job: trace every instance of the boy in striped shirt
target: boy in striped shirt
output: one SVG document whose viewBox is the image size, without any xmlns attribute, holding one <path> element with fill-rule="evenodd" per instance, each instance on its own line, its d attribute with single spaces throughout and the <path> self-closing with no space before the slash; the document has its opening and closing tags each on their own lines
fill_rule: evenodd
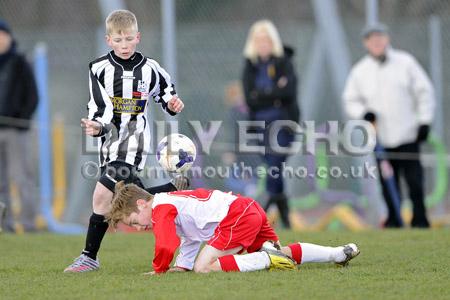
<svg viewBox="0 0 450 300">
<path fill-rule="evenodd" d="M 121 180 L 143 187 L 137 174 L 145 165 L 147 155 L 150 151 L 151 139 L 149 122 L 146 117 L 149 107 L 148 101 L 152 97 L 169 115 L 175 115 L 183 110 L 185 104 L 178 98 L 173 84 L 169 75 L 155 60 L 148 58 L 135 50 L 140 41 L 140 35 L 135 15 L 128 10 L 118 10 L 112 12 L 106 20 L 106 41 L 112 51 L 90 63 L 89 78 L 90 99 L 88 105 L 88 117 L 80 120 L 87 136 L 99 137 L 99 159 L 102 169 L 102 174 L 96 185 L 93 195 L 93 213 L 90 218 L 85 247 L 80 256 L 63 271 L 76 273 L 96 270 L 100 267 L 97 257 L 101 242 L 108 227 L 104 216 L 110 211 L 115 184 Z M 176 190 L 175 184 L 170 182 L 165 185 L 148 189 L 152 193 Z M 187 179 L 181 178 L 182 185 L 186 185 Z"/>
</svg>

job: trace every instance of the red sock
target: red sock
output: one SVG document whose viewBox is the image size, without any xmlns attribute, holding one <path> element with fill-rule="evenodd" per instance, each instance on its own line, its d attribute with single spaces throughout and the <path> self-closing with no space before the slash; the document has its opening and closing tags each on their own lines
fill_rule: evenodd
<svg viewBox="0 0 450 300">
<path fill-rule="evenodd" d="M 228 272 L 236 271 L 240 271 L 235 259 L 233 255 L 225 255 L 227 256 L 219 257 L 218 259 L 221 267 L 223 271 Z"/>
<path fill-rule="evenodd" d="M 292 254 L 292 258 L 298 263 L 296 264 L 301 264 L 302 254 L 302 249 L 300 243 L 295 243 L 287 246 L 291 249 Z"/>
</svg>

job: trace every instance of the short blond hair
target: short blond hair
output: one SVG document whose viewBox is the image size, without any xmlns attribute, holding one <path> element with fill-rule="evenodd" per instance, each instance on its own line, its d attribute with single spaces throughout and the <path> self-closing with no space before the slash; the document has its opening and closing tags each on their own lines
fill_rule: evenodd
<svg viewBox="0 0 450 300">
<path fill-rule="evenodd" d="M 255 42 L 255 37 L 257 33 L 263 32 L 267 34 L 271 40 L 273 45 L 272 53 L 271 54 L 276 57 L 283 57 L 284 53 L 283 47 L 279 33 L 275 26 L 270 20 L 264 19 L 256 22 L 252 25 L 249 31 L 243 53 L 244 57 L 252 61 L 252 62 L 256 62 L 258 55 L 256 51 Z"/>
<path fill-rule="evenodd" d="M 135 184 L 126 184 L 122 181 L 115 185 L 115 190 L 114 195 L 112 201 L 112 207 L 110 211 L 106 216 L 106 220 L 109 224 L 111 226 L 115 228 L 120 221 L 127 217 L 132 213 L 138 211 L 136 201 L 140 199 L 144 200 L 149 201 L 153 199 L 153 195 L 149 193 Z"/>
<path fill-rule="evenodd" d="M 106 34 L 109 35 L 113 33 L 117 33 L 121 34 L 121 33 L 129 31 L 138 32 L 138 26 L 136 17 L 131 11 L 125 10 L 116 10 L 111 12 L 106 19 Z"/>
</svg>

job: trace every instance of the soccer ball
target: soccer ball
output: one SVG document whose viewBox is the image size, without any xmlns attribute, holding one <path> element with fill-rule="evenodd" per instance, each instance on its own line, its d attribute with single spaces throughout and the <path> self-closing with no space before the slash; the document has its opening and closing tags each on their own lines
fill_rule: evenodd
<svg viewBox="0 0 450 300">
<path fill-rule="evenodd" d="M 172 134 L 165 137 L 158 143 L 156 155 L 158 161 L 161 166 L 166 170 L 170 172 L 182 173 L 190 169 L 195 161 L 196 155 L 196 148 L 194 144 L 191 139 L 184 135 L 176 133 L 177 134 Z"/>
</svg>

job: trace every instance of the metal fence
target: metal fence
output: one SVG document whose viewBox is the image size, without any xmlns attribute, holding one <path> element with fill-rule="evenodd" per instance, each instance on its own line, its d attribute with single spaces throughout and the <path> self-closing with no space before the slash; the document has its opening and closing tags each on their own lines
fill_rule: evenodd
<svg viewBox="0 0 450 300">
<path fill-rule="evenodd" d="M 176 8 L 177 91 L 186 104 L 186 110 L 179 116 L 180 132 L 193 135 L 192 128 L 188 126 L 187 121 L 198 120 L 204 124 L 212 120 L 225 120 L 223 132 L 233 131 L 233 125 L 229 123 L 229 107 L 225 102 L 227 87 L 232 83 L 240 80 L 243 66 L 242 52 L 248 30 L 254 21 L 264 18 L 271 19 L 279 29 L 283 42 L 292 46 L 296 52 L 294 59 L 295 67 L 300 79 L 299 96 L 303 119 L 314 120 L 320 123 L 329 120 L 342 120 L 339 95 L 333 87 L 335 78 L 331 75 L 329 58 L 324 58 L 319 92 L 305 96 L 305 90 L 310 81 L 309 67 L 316 54 L 315 39 L 319 34 L 314 1 L 278 0 L 219 1 L 177 0 Z M 95 181 L 80 181 L 79 177 L 82 134 L 79 128 L 79 119 L 85 115 L 88 96 L 87 81 L 87 63 L 98 55 L 104 33 L 103 17 L 98 1 L 40 0 L 29 0 L 25 1 L 3 0 L 0 4 L 0 16 L 9 22 L 22 50 L 32 59 L 33 49 L 36 43 L 43 41 L 48 45 L 51 107 L 52 115 L 61 115 L 65 122 L 66 142 L 65 146 L 68 186 L 66 192 L 69 202 L 78 201 L 77 210 L 79 214 L 68 216 L 71 221 L 83 220 L 90 209 L 90 195 Z M 379 0 L 378 18 L 389 25 L 394 46 L 408 51 L 417 57 L 426 70 L 430 73 L 430 22 L 437 22 L 441 31 L 442 67 L 442 100 L 448 99 L 450 95 L 450 57 L 448 51 L 450 44 L 450 2 L 444 1 L 399 0 L 395 1 Z M 300 209 L 311 207 L 317 187 L 344 192 L 342 198 L 363 211 L 375 209 L 367 214 L 375 215 L 371 223 L 376 223 L 382 210 L 378 196 L 374 198 L 377 204 L 368 207 L 366 191 L 354 179 L 330 178 L 312 184 L 306 180 L 286 179 L 289 195 L 297 201 Z M 133 0 L 124 2 L 127 8 L 136 13 L 142 34 L 141 51 L 161 62 L 164 51 L 162 44 L 160 1 Z M 360 32 L 366 21 L 366 7 L 364 1 L 352 0 L 337 0 L 337 12 L 342 23 L 351 62 L 358 60 L 364 53 L 361 43 Z M 213 144 L 213 153 L 199 158 L 204 165 L 226 165 L 229 161 L 229 153 L 233 146 L 221 131 Z M 427 190 L 430 195 L 435 188 L 436 156 L 432 155 L 425 162 L 428 174 Z M 345 155 L 326 158 L 322 163 L 347 169 L 355 162 Z M 223 178 L 202 178 L 202 183 L 219 188 L 229 185 Z M 291 166 L 302 166 L 312 159 L 301 155 L 294 155 L 288 160 Z M 439 137 L 445 146 L 450 146 L 450 135 L 444 123 L 438 125 L 441 131 Z M 446 201 L 437 205 L 433 214 L 442 214 L 449 210 Z M 450 113 L 447 103 L 443 101 L 441 112 L 444 120 Z M 244 158 L 252 164 L 257 165 L 261 162 L 256 155 Z M 164 120 L 162 113 L 157 108 L 151 115 L 157 120 Z M 80 192 L 83 196 L 77 200 L 74 191 Z M 148 164 L 156 163 L 152 156 Z M 258 194 L 257 184 L 253 193 Z"/>
</svg>

